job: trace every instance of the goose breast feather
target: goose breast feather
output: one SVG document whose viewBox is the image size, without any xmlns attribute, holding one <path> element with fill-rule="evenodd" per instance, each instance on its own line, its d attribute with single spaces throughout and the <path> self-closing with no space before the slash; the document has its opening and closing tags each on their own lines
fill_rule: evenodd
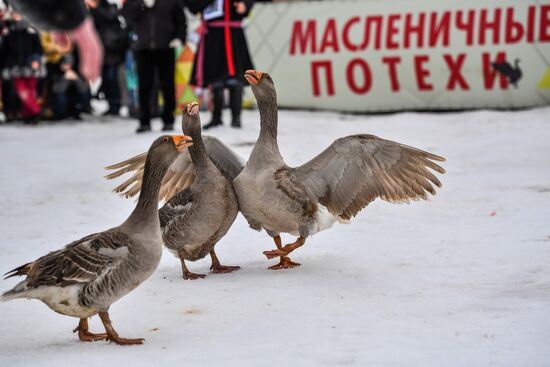
<svg viewBox="0 0 550 367">
<path fill-rule="evenodd" d="M 330 213 L 346 220 L 354 216 L 363 208 L 378 197 L 388 202 L 406 202 L 410 200 L 427 199 L 427 193 L 436 194 L 433 185 L 440 187 L 441 183 L 430 170 L 445 174 L 445 170 L 432 161 L 446 161 L 442 157 L 399 143 L 379 138 L 373 135 L 361 134 L 337 139 L 327 149 L 311 160 L 293 171 L 293 180 L 302 183 L 320 203 L 327 208 Z"/>
<path fill-rule="evenodd" d="M 179 257 L 183 256 L 186 260 L 195 261 L 207 255 L 215 245 L 227 232 L 236 218 L 238 211 L 238 203 L 232 185 L 224 179 L 214 182 L 203 182 L 205 185 L 195 184 L 172 197 L 159 211 L 163 240 L 166 247 Z"/>
</svg>

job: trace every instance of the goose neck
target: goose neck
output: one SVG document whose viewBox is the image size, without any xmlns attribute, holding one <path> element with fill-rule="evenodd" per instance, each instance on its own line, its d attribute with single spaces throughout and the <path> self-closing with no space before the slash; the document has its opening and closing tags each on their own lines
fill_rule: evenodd
<svg viewBox="0 0 550 367">
<path fill-rule="evenodd" d="M 268 101 L 262 101 L 258 101 L 258 106 L 260 113 L 260 117 L 261 127 L 259 140 L 262 144 L 270 146 L 274 148 L 278 151 L 277 137 L 278 131 L 278 117 L 277 106 L 276 102 Z"/>
<path fill-rule="evenodd" d="M 200 131 L 191 131 L 190 134 L 193 140 L 193 145 L 189 149 L 189 153 L 194 164 L 198 168 L 197 171 L 201 172 L 200 168 L 206 167 L 208 164 L 208 158 L 205 146 Z"/>
<path fill-rule="evenodd" d="M 148 153 L 144 169 L 142 185 L 137 205 L 127 221 L 131 225 L 141 226 L 145 224 L 154 224 L 158 222 L 158 209 L 159 193 L 163 178 L 168 168 L 169 163 L 162 162 L 153 162 L 151 157 L 153 155 Z"/>
</svg>

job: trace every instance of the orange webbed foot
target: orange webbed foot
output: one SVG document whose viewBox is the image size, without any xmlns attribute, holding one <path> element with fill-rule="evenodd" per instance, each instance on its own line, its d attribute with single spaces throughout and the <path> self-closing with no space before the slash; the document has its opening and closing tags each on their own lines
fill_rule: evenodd
<svg viewBox="0 0 550 367">
<path fill-rule="evenodd" d="M 279 270 L 284 269 L 297 267 L 301 265 L 300 263 L 294 262 L 289 258 L 285 256 L 281 256 L 280 261 L 278 264 L 269 267 L 268 269 L 273 270 Z"/>
<path fill-rule="evenodd" d="M 91 342 L 107 340 L 108 338 L 108 334 L 106 333 L 101 333 L 97 334 L 89 332 L 88 329 L 88 324 L 87 319 L 81 319 L 78 326 L 72 331 L 74 332 L 78 332 L 78 336 L 80 341 L 87 342 Z"/>
<path fill-rule="evenodd" d="M 288 254 L 286 252 L 280 249 L 278 249 L 274 250 L 264 251 L 263 254 L 269 259 L 271 259 L 277 257 L 284 257 Z"/>
</svg>

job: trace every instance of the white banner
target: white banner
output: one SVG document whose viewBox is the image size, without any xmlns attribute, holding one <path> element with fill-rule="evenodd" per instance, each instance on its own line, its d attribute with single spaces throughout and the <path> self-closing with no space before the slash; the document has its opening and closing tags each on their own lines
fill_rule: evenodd
<svg viewBox="0 0 550 367">
<path fill-rule="evenodd" d="M 247 27 L 247 36 L 256 69 L 270 72 L 274 77 L 281 106 L 288 107 L 331 109 L 346 111 L 389 111 L 407 109 L 430 110 L 474 108 L 515 108 L 550 104 L 550 1 L 506 0 L 463 1 L 419 0 L 341 1 L 297 2 L 255 5 Z"/>
</svg>

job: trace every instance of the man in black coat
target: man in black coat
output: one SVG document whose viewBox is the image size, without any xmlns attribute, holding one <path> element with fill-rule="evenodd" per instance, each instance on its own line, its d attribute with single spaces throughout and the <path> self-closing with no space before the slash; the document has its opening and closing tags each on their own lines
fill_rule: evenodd
<svg viewBox="0 0 550 367">
<path fill-rule="evenodd" d="M 126 19 L 137 36 L 133 45 L 137 66 L 140 112 L 140 124 L 136 132 L 140 133 L 151 130 L 150 123 L 151 116 L 150 95 L 153 89 L 154 77 L 156 72 L 159 80 L 164 102 L 162 118 L 164 124 L 163 131 L 173 130 L 175 103 L 175 57 L 174 48 L 184 43 L 186 38 L 186 21 L 182 0 L 128 0 L 122 10 L 122 14 Z"/>
<path fill-rule="evenodd" d="M 194 13 L 201 12 L 203 23 L 202 37 L 196 55 L 192 75 L 191 84 L 203 87 L 211 87 L 213 95 L 214 107 L 211 121 L 203 127 L 206 129 L 223 124 L 221 118 L 224 99 L 224 89 L 228 88 L 230 92 L 230 105 L 232 113 L 232 127 L 241 127 L 241 119 L 240 121 L 243 88 L 246 84 L 243 76 L 245 71 L 253 68 L 242 24 L 243 19 L 247 16 L 253 4 L 253 0 L 187 0 L 187 8 Z"/>
</svg>

